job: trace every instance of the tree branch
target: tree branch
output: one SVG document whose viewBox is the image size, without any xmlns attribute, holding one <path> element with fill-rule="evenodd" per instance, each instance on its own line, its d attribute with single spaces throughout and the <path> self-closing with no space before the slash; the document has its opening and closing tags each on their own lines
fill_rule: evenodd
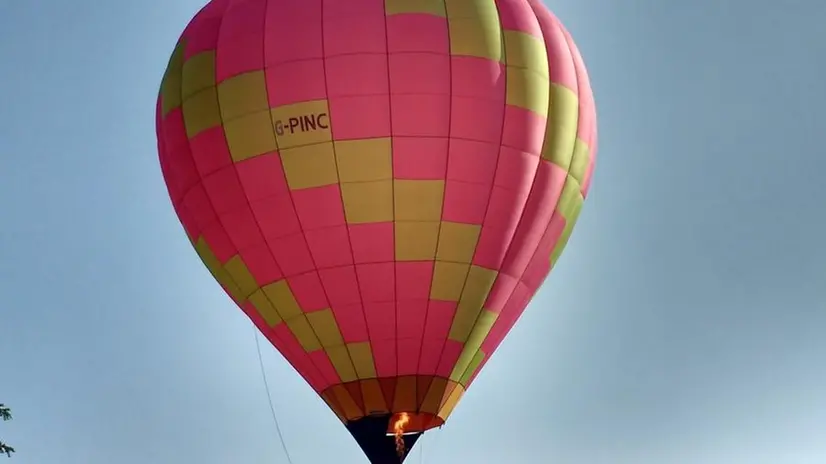
<svg viewBox="0 0 826 464">
<path fill-rule="evenodd" d="M 0 417 L 3 421 L 7 421 L 12 420 L 12 416 L 10 408 L 9 408 L 2 403 L 0 403 Z M 5 454 L 9 457 L 11 457 L 11 454 L 15 452 L 14 448 L 0 441 L 0 454 Z"/>
<path fill-rule="evenodd" d="M 9 457 L 11 457 L 11 454 L 15 452 L 15 449 L 12 447 L 0 442 L 0 454 L 5 454 Z"/>
</svg>

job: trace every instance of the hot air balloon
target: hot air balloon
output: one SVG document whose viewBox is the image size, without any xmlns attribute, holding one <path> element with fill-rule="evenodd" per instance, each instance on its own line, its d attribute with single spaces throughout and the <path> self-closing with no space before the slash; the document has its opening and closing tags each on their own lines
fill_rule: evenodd
<svg viewBox="0 0 826 464">
<path fill-rule="evenodd" d="M 520 315 L 560 256 L 574 227 L 592 178 L 597 140 L 595 105 L 584 63 L 568 32 L 539 0 L 213 0 L 200 10 L 181 34 L 164 74 L 157 104 L 158 155 L 172 204 L 198 255 L 218 282 L 272 344 L 333 410 L 373 464 L 399 463 L 420 434 L 442 425 Z"/>
</svg>

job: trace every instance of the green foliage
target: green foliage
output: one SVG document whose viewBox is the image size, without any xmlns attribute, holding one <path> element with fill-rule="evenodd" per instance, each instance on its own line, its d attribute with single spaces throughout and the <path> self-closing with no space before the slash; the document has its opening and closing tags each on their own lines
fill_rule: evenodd
<svg viewBox="0 0 826 464">
<path fill-rule="evenodd" d="M 12 419 L 11 409 L 9 408 L 2 403 L 0 403 L 0 417 L 4 421 L 8 421 Z M 15 452 L 15 449 L 1 441 L 0 442 L 0 453 L 5 454 L 9 457 Z"/>
</svg>

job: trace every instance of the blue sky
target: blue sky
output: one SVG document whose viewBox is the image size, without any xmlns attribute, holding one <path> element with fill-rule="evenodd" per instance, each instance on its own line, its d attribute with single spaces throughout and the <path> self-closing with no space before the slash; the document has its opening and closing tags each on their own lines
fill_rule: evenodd
<svg viewBox="0 0 826 464">
<path fill-rule="evenodd" d="M 444 429 L 423 438 L 424 463 L 689 464 L 805 464 L 826 462 L 826 336 L 825 190 L 821 108 L 826 107 L 826 33 L 821 32 L 826 2 L 815 0 L 587 1 L 557 0 L 549 4 L 572 31 L 591 71 L 600 117 L 600 155 L 594 186 L 568 250 L 546 286 L 468 393 Z M 156 159 L 153 115 L 156 90 L 172 45 L 201 0 L 149 0 L 130 2 L 32 0 L 0 2 L 0 81 L 5 91 L 0 102 L 0 294 L 3 300 L 0 312 L 0 400 L 14 407 L 15 421 L 0 425 L 0 437 L 19 448 L 14 464 L 58 462 L 63 464 L 286 463 L 275 434 L 260 375 L 251 325 L 216 286 L 189 246 L 169 204 Z M 293 463 L 364 464 L 360 450 L 334 416 L 273 349 L 265 349 L 264 361 Z M 543 369 L 530 371 L 521 361 L 540 350 Z"/>
</svg>

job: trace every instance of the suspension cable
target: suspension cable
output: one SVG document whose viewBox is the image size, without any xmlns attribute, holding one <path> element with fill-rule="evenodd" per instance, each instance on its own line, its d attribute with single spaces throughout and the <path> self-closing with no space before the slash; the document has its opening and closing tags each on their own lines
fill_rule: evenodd
<svg viewBox="0 0 826 464">
<path fill-rule="evenodd" d="M 279 440 L 287 460 L 288 464 L 293 464 L 293 462 L 287 448 L 281 429 L 274 406 L 264 366 L 262 353 L 260 345 L 258 330 L 253 323 L 253 328 L 259 364 L 264 385 L 267 395 L 269 406 Z"/>
</svg>

